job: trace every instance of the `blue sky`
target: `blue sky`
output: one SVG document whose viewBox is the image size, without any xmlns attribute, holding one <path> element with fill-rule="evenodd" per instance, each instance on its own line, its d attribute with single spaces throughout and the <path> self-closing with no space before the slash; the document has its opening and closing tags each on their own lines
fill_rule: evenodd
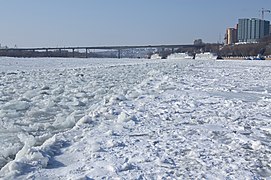
<svg viewBox="0 0 271 180">
<path fill-rule="evenodd" d="M 4 45 L 22 47 L 75 46 L 125 45 L 174 44 L 191 44 L 196 39 L 201 38 L 205 42 L 216 42 L 223 39 L 227 27 L 234 27 L 237 22 L 238 18 L 245 18 L 260 17 L 260 8 L 271 9 L 271 0 L 0 0 L 0 42 L 2 46 Z M 265 14 L 266 20 L 271 20 L 271 14 Z"/>
</svg>

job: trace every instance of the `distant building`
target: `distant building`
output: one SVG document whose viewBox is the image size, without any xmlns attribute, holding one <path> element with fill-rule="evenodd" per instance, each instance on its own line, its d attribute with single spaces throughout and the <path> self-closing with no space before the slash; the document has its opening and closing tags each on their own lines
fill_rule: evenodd
<svg viewBox="0 0 271 180">
<path fill-rule="evenodd" d="M 238 34 L 237 34 L 239 43 L 240 42 L 258 42 L 258 40 L 270 34 L 270 22 L 268 21 L 255 18 L 251 18 L 253 19 L 239 19 L 238 22 Z"/>
<path fill-rule="evenodd" d="M 237 35 L 237 28 L 228 28 L 226 31 L 225 40 L 225 44 L 230 45 L 230 44 L 234 44 L 234 43 L 238 42 Z"/>
</svg>

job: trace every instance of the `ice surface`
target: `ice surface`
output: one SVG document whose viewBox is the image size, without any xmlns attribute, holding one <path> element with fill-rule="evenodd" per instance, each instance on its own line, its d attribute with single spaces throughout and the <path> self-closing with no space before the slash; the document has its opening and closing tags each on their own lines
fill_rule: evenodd
<svg viewBox="0 0 271 180">
<path fill-rule="evenodd" d="M 0 95 L 0 164 L 2 168 L 0 172 L 0 178 L 7 179 L 146 179 L 257 179 L 271 177 L 271 123 L 270 119 L 271 115 L 271 61 L 213 61 L 179 60 L 95 59 L 29 59 L 1 58 L 0 62 L 1 68 Z"/>
</svg>

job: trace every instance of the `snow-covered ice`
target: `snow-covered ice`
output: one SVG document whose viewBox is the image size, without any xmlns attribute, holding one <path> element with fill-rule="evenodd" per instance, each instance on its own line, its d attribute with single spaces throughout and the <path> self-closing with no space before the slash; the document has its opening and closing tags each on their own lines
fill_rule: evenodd
<svg viewBox="0 0 271 180">
<path fill-rule="evenodd" d="M 0 178 L 5 179 L 189 179 L 256 179 L 271 178 L 271 61 L 217 61 L 173 60 L 109 59 L 58 59 L 42 58 L 38 59 L 8 58 L 0 58 L 0 168 Z"/>
</svg>

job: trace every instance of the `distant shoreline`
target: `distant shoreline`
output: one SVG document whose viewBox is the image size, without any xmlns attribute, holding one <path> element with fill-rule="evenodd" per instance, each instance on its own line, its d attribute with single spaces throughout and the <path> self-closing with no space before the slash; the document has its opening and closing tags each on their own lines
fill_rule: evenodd
<svg viewBox="0 0 271 180">
<path fill-rule="evenodd" d="M 224 60 L 245 60 L 245 58 L 243 57 L 223 57 Z M 267 58 L 264 59 L 266 60 L 271 60 L 271 57 Z"/>
</svg>

